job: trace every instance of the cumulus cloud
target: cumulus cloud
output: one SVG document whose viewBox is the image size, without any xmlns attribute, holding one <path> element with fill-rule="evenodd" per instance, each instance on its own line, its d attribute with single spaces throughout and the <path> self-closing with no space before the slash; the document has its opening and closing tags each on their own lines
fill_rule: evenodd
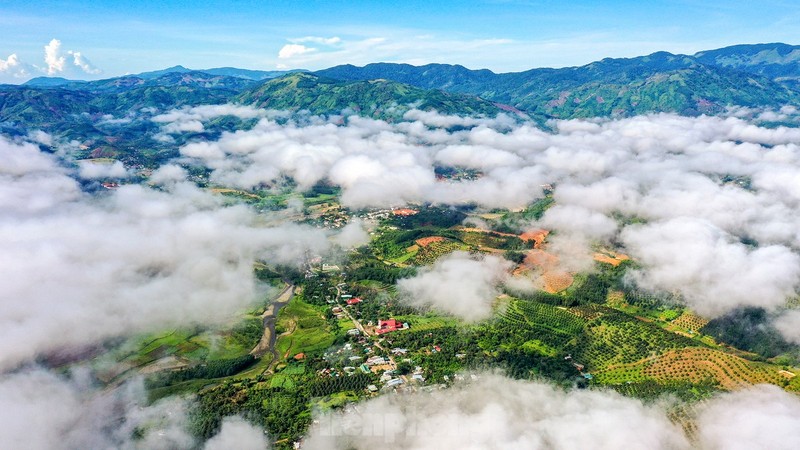
<svg viewBox="0 0 800 450">
<path fill-rule="evenodd" d="M 305 54 L 315 52 L 317 49 L 300 44 L 286 44 L 279 50 L 278 57 L 280 59 L 288 59 L 296 56 Z"/>
<path fill-rule="evenodd" d="M 102 71 L 93 65 L 81 52 L 73 51 L 67 51 L 72 56 L 73 60 L 73 65 L 80 69 L 85 73 L 94 75 L 102 73 Z"/>
<path fill-rule="evenodd" d="M 701 447 L 709 450 L 784 449 L 789 450 L 795 448 L 800 440 L 800 398 L 771 385 L 761 385 L 748 389 L 723 395 L 708 403 L 702 410 L 697 419 L 698 439 Z"/>
<path fill-rule="evenodd" d="M 45 62 L 47 66 L 47 74 L 51 76 L 63 72 L 65 68 L 66 58 L 61 53 L 61 42 L 57 39 L 53 39 L 44 47 L 45 55 Z"/>
<path fill-rule="evenodd" d="M 19 60 L 16 54 L 10 54 L 6 60 L 0 59 L 0 71 L 10 71 L 19 65 Z"/>
<path fill-rule="evenodd" d="M 0 241 L 0 282 L 4 286 L 3 307 L 0 316 L 0 336 L 7 348 L 0 357 L 0 368 L 9 368 L 43 353 L 50 353 L 66 347 L 88 345 L 110 337 L 180 325 L 205 324 L 224 320 L 251 303 L 260 294 L 251 272 L 255 260 L 289 264 L 302 262 L 306 251 L 323 254 L 329 245 L 327 235 L 321 230 L 290 224 L 271 227 L 262 226 L 253 211 L 241 206 L 223 207 L 222 199 L 184 182 L 175 182 L 181 175 L 173 168 L 165 168 L 155 174 L 162 182 L 173 181 L 159 191 L 136 185 L 123 186 L 98 198 L 82 193 L 77 183 L 53 159 L 31 144 L 14 144 L 0 139 L 0 234 L 8 238 Z"/>
<path fill-rule="evenodd" d="M 469 385 L 458 385 L 446 390 L 403 395 L 386 395 L 357 406 L 345 414 L 332 413 L 319 418 L 303 448 L 312 449 L 343 448 L 364 449 L 388 446 L 400 449 L 483 448 L 568 449 L 577 448 L 613 449 L 626 448 L 657 449 L 687 449 L 690 445 L 679 427 L 671 423 L 663 410 L 613 393 L 597 391 L 562 391 L 548 384 L 513 380 L 497 375 L 485 374 Z"/>
<path fill-rule="evenodd" d="M 772 310 L 782 306 L 800 283 L 800 257 L 788 247 L 775 245 L 751 249 L 713 225 L 699 219 L 678 218 L 649 225 L 628 227 L 622 232 L 621 239 L 644 266 L 646 270 L 633 272 L 633 276 L 640 285 L 654 289 L 680 292 L 693 309 L 701 314 L 713 317 L 723 314 L 737 307 L 746 305 L 759 306 Z"/>
<path fill-rule="evenodd" d="M 5 60 L 0 57 L 0 82 L 18 82 L 23 81 L 29 77 L 32 69 L 34 69 L 30 65 L 23 63 L 16 54 L 10 54 Z"/>
<path fill-rule="evenodd" d="M 482 448 L 566 449 L 579 448 L 614 449 L 625 448 L 648 449 L 793 449 L 800 438 L 800 398 L 774 386 L 762 385 L 735 392 L 720 394 L 703 403 L 696 414 L 683 417 L 696 425 L 696 432 L 690 436 L 669 417 L 674 414 L 670 402 L 663 401 L 647 404 L 609 391 L 593 390 L 562 390 L 546 383 L 514 380 L 495 374 L 480 374 L 474 382 L 457 384 L 449 389 L 429 392 L 421 391 L 404 395 L 385 395 L 339 412 L 319 415 L 303 448 L 312 449 L 335 448 L 365 449 L 386 446 L 401 449 Z"/>
<path fill-rule="evenodd" d="M 183 167 L 173 164 L 167 164 L 162 166 L 161 166 L 152 173 L 149 179 L 149 182 L 156 185 L 171 185 L 186 180 L 188 173 Z"/>
<path fill-rule="evenodd" d="M 130 381 L 117 388 L 100 390 L 80 376 L 73 376 L 70 380 L 40 369 L 29 369 L 0 376 L 0 448 L 50 449 L 55 448 L 117 448 L 124 449 L 145 448 L 154 449 L 191 448 L 196 442 L 187 430 L 187 401 L 171 398 L 147 406 L 145 389 L 140 381 Z M 134 439 L 134 430 L 139 436 Z"/>
<path fill-rule="evenodd" d="M 262 450 L 268 448 L 268 442 L 263 430 L 254 426 L 243 419 L 238 417 L 230 417 L 223 420 L 219 433 L 207 441 L 204 447 L 205 450 L 226 450 L 230 449 L 253 450 Z"/>
<path fill-rule="evenodd" d="M 102 70 L 93 65 L 81 52 L 72 50 L 62 51 L 62 41 L 54 38 L 48 44 L 44 46 L 44 60 L 45 66 L 41 68 L 34 68 L 36 72 L 49 76 L 79 77 L 83 78 L 87 75 L 93 76 L 101 74 Z M 20 64 L 15 59 L 15 63 Z M 2 69 L 2 64 L 0 64 L 0 69 Z"/>
<path fill-rule="evenodd" d="M 353 248 L 365 245 L 370 242 L 370 236 L 368 232 L 365 228 L 365 224 L 360 219 L 353 219 L 338 232 L 334 237 L 334 241 L 343 248 Z"/>
<path fill-rule="evenodd" d="M 157 123 L 163 124 L 161 132 L 154 137 L 158 140 L 168 138 L 168 134 L 177 134 L 185 132 L 194 132 L 199 133 L 205 130 L 203 123 L 215 118 L 225 116 L 233 116 L 244 120 L 258 118 L 266 116 L 279 116 L 279 113 L 257 109 L 249 106 L 245 106 L 226 104 L 224 105 L 203 105 L 178 109 L 154 116 L 151 120 Z"/>
<path fill-rule="evenodd" d="M 430 268 L 423 268 L 415 277 L 398 280 L 397 285 L 401 298 L 408 304 L 424 307 L 430 306 L 468 321 L 475 321 L 490 317 L 492 304 L 498 293 L 497 286 L 507 278 L 510 265 L 508 261 L 493 255 L 472 256 L 465 252 L 455 252 L 437 260 Z"/>
<path fill-rule="evenodd" d="M 128 177 L 128 172 L 121 161 L 116 161 L 110 164 L 104 163 L 98 163 L 89 161 L 79 162 L 79 177 L 86 179 L 122 178 Z"/>
<path fill-rule="evenodd" d="M 800 310 L 788 310 L 779 315 L 774 322 L 775 327 L 783 336 L 788 341 L 796 344 L 800 344 Z"/>
<path fill-rule="evenodd" d="M 744 304 L 778 309 L 800 282 L 800 217 L 795 213 L 800 204 L 800 130 L 786 127 L 765 128 L 739 117 L 685 117 L 663 114 L 616 120 L 605 119 L 553 121 L 551 132 L 507 119 L 460 118 L 413 110 L 406 114 L 405 121 L 394 124 L 350 116 L 345 124 L 320 118 L 275 121 L 266 116 L 250 130 L 224 134 L 218 141 L 188 143 L 179 151 L 212 169 L 211 181 L 246 188 L 277 185 L 290 176 L 302 191 L 323 180 L 342 186 L 342 203 L 351 208 L 392 206 L 418 202 L 455 205 L 474 204 L 489 208 L 521 208 L 544 196 L 543 187 L 551 188 L 556 202 L 534 226 L 554 229 L 551 248 L 576 271 L 591 267 L 591 248 L 599 243 L 617 246 L 644 265 L 633 279 L 645 287 L 681 293 L 696 310 L 712 317 Z M 435 168 L 441 165 L 475 169 L 477 177 L 458 181 L 436 179 Z M 733 292 L 743 282 L 748 288 Z M 742 294 L 752 288 L 753 295 Z"/>
</svg>

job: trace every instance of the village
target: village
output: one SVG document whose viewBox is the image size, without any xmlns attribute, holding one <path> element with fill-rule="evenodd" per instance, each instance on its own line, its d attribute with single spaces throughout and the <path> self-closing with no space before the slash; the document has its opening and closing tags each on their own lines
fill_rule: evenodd
<svg viewBox="0 0 800 450">
<path fill-rule="evenodd" d="M 379 376 L 380 387 L 373 383 L 367 386 L 368 392 L 414 390 L 425 383 L 423 366 L 414 366 L 414 361 L 408 357 L 409 350 L 405 348 L 386 348 L 383 337 L 389 333 L 402 332 L 410 329 L 409 323 L 399 321 L 393 318 L 380 319 L 375 323 L 368 321 L 365 325 L 351 313 L 352 309 L 366 300 L 344 292 L 345 283 L 338 283 L 336 297 L 328 301 L 331 305 L 330 310 L 336 319 L 351 322 L 353 327 L 345 331 L 350 341 L 338 348 L 324 353 L 324 359 L 330 363 L 331 367 L 319 371 L 317 375 L 333 377 L 351 376 L 359 372 Z M 433 352 L 442 351 L 438 345 L 429 350 Z"/>
</svg>

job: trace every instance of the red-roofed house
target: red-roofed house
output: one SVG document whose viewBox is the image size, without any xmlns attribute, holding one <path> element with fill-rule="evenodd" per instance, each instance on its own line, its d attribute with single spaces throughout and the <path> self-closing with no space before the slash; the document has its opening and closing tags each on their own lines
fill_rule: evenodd
<svg viewBox="0 0 800 450">
<path fill-rule="evenodd" d="M 353 299 L 349 299 L 346 301 L 347 305 L 354 305 L 362 302 L 362 299 L 360 298 L 351 298 Z"/>
<path fill-rule="evenodd" d="M 414 215 L 418 213 L 418 211 L 412 209 L 406 208 L 399 208 L 401 209 L 396 209 L 392 211 L 392 214 L 398 216 L 409 216 Z"/>
<path fill-rule="evenodd" d="M 394 319 L 389 319 L 387 320 L 379 320 L 378 325 L 376 329 L 376 334 L 382 334 L 403 329 L 407 328 L 407 325 L 400 322 Z"/>
</svg>

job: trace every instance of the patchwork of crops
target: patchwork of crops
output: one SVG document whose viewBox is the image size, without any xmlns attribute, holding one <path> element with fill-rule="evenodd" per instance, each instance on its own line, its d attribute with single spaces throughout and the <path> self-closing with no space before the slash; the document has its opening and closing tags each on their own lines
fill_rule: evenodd
<svg viewBox="0 0 800 450">
<path fill-rule="evenodd" d="M 695 332 L 697 332 L 708 324 L 708 320 L 687 311 L 685 311 L 679 317 L 672 321 L 672 324 L 678 327 Z"/>
<path fill-rule="evenodd" d="M 522 242 L 516 235 L 486 231 L 462 231 L 460 239 L 466 244 L 471 246 L 492 248 L 499 249 L 508 249 L 509 247 L 514 245 L 521 246 Z"/>
<path fill-rule="evenodd" d="M 602 312 L 602 316 L 590 322 L 586 333 L 579 344 L 577 354 L 581 362 L 587 365 L 590 370 L 595 371 L 607 369 L 615 365 L 633 363 L 654 355 L 660 354 L 672 349 L 699 345 L 690 339 L 666 331 L 654 324 L 635 319 L 610 308 L 597 307 L 597 311 Z"/>
<path fill-rule="evenodd" d="M 713 384 L 729 390 L 760 383 L 782 384 L 782 378 L 776 369 L 766 364 L 749 361 L 731 354 L 708 348 L 684 348 L 669 351 L 659 355 L 650 357 L 637 362 L 617 366 L 595 374 L 597 380 L 602 383 L 613 384 L 653 380 L 659 382 L 686 382 L 696 384 Z"/>
<path fill-rule="evenodd" d="M 587 321 L 593 320 L 598 318 L 602 316 L 603 312 L 595 305 L 582 305 L 579 306 L 568 308 L 569 312 Z"/>
<path fill-rule="evenodd" d="M 582 333 L 585 323 L 581 318 L 565 310 L 551 305 L 531 301 L 515 300 L 509 303 L 498 322 L 494 324 L 496 330 L 517 335 L 527 341 L 536 341 L 540 344 L 560 349 L 570 339 Z"/>
<path fill-rule="evenodd" d="M 441 256 L 451 253 L 455 251 L 464 249 L 464 245 L 455 241 L 446 239 L 430 242 L 425 247 L 420 247 L 413 259 L 414 264 L 421 265 L 426 265 L 431 264 L 437 260 Z"/>
</svg>

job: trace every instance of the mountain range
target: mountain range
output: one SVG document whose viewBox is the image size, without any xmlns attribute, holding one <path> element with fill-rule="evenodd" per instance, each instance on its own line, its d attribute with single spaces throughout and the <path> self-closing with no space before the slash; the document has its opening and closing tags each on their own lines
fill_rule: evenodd
<svg viewBox="0 0 800 450">
<path fill-rule="evenodd" d="M 95 81 L 80 81 L 57 78 L 35 78 L 22 85 L 0 85 L 0 130 L 8 134 L 25 134 L 38 128 L 62 138 L 102 142 L 115 157 L 145 143 L 137 139 L 134 145 L 119 137 L 154 129 L 150 121 L 138 117 L 142 110 L 163 112 L 175 108 L 205 104 L 236 103 L 280 110 L 307 111 L 312 114 L 339 114 L 345 111 L 386 120 L 402 120 L 403 113 L 411 108 L 434 110 L 447 114 L 493 116 L 503 111 L 533 119 L 542 125 L 552 118 L 623 117 L 649 113 L 668 112 L 686 115 L 721 114 L 734 105 L 767 110 L 800 103 L 800 46 L 777 43 L 733 46 L 684 56 L 661 52 L 633 58 L 608 58 L 578 67 L 533 69 L 515 73 L 495 73 L 487 69 L 471 70 L 459 65 L 438 64 L 418 65 L 378 63 L 363 66 L 341 65 L 314 72 L 259 71 L 231 68 L 192 70 L 183 66 Z M 109 131 L 108 118 L 126 118 Z M 150 139 L 146 146 L 161 148 Z"/>
</svg>

